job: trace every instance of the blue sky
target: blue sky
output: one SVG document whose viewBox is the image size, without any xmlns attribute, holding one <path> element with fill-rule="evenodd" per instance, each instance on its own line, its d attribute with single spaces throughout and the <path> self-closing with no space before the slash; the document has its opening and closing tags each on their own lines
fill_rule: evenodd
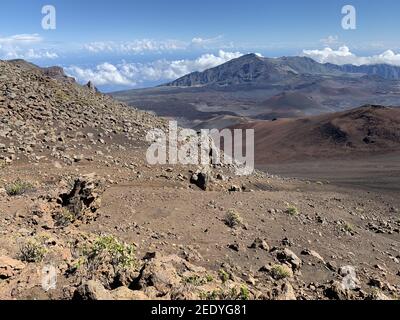
<svg viewBox="0 0 400 320">
<path fill-rule="evenodd" d="M 398 37 L 400 4 L 399 0 L 325 0 L 249 0 L 243 1 L 213 0 L 192 1 L 184 0 L 150 0 L 144 1 L 124 0 L 102 1 L 53 0 L 43 1 L 4 0 L 0 5 L 0 59 L 23 58 L 43 66 L 57 64 L 64 66 L 68 72 L 82 82 L 92 78 L 105 91 L 154 85 L 170 80 L 187 72 L 204 69 L 249 52 L 256 52 L 269 57 L 285 55 L 307 55 L 321 62 L 348 63 L 360 64 L 382 62 L 400 64 L 400 41 Z M 357 30 L 344 30 L 341 25 L 343 5 L 353 5 L 357 11 Z M 42 15 L 41 10 L 44 5 L 53 5 L 56 9 L 56 30 L 43 30 L 41 25 Z"/>
</svg>

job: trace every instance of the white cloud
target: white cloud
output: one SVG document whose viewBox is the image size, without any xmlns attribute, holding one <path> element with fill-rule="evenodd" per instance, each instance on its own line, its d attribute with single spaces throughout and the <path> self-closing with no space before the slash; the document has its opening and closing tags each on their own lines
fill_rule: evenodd
<svg viewBox="0 0 400 320">
<path fill-rule="evenodd" d="M 303 50 L 303 55 L 311 58 L 321 63 L 331 63 L 340 65 L 347 64 L 359 65 L 380 64 L 385 64 L 400 65 L 400 55 L 391 50 L 388 50 L 382 53 L 377 55 L 365 56 L 359 56 L 351 52 L 347 46 L 342 46 L 337 50 L 327 47 L 321 50 Z"/>
<path fill-rule="evenodd" d="M 2 55 L 1 53 L 1 47 L 0 49 L 0 55 L 1 55 L 6 59 L 23 59 L 27 60 L 36 59 L 54 59 L 58 58 L 58 54 L 54 52 L 43 50 L 34 49 L 30 49 L 24 50 L 25 49 L 16 48 L 5 50 L 4 50 Z"/>
<path fill-rule="evenodd" d="M 84 69 L 74 66 L 66 68 L 66 72 L 71 75 L 75 77 L 80 81 L 86 82 L 91 81 L 96 85 L 100 86 L 101 85 L 111 84 L 118 85 L 124 85 L 128 86 L 131 85 L 135 85 L 135 82 L 126 77 L 121 70 L 120 70 L 115 66 L 109 63 L 104 63 L 97 66 L 93 69 Z"/>
<path fill-rule="evenodd" d="M 157 52 L 177 50 L 185 48 L 185 44 L 177 40 L 156 41 L 149 39 L 143 39 L 127 42 L 102 41 L 89 43 L 84 45 L 84 49 L 94 53 L 104 52 L 113 53 L 132 53 L 134 54 L 146 52 Z"/>
<path fill-rule="evenodd" d="M 214 45 L 218 43 L 220 43 L 224 36 L 220 35 L 212 38 L 206 38 L 196 37 L 191 40 L 191 44 L 194 46 L 207 47 L 210 45 Z"/>
<path fill-rule="evenodd" d="M 217 66 L 235 58 L 242 56 L 240 52 L 227 52 L 220 50 L 218 55 L 210 54 L 204 54 L 194 60 L 187 59 L 170 61 L 164 59 L 155 61 L 150 63 L 130 63 L 124 62 L 115 65 L 108 63 L 104 63 L 92 68 L 81 68 L 77 66 L 72 66 L 65 69 L 68 74 L 76 78 L 81 82 L 85 82 L 92 81 L 96 86 L 107 85 L 119 85 L 132 86 L 145 81 L 162 81 L 173 80 L 195 71 L 202 71 Z"/>
<path fill-rule="evenodd" d="M 5 45 L 13 45 L 28 44 L 40 42 L 43 40 L 38 34 L 16 34 L 18 35 L 7 36 L 9 37 L 4 37 L 0 36 L 0 44 Z"/>
<path fill-rule="evenodd" d="M 333 36 L 334 35 L 330 35 L 326 38 L 324 38 L 320 40 L 320 42 L 327 46 L 330 46 L 338 43 L 339 39 L 339 37 L 337 35 Z"/>
<path fill-rule="evenodd" d="M 36 48 L 43 42 L 43 38 L 36 34 L 19 34 L 5 37 L 0 36 L 0 59 L 24 59 L 28 60 L 35 59 L 54 59 L 59 57 L 55 52 L 42 48 Z"/>
<path fill-rule="evenodd" d="M 220 35 L 216 37 L 210 38 L 195 37 L 190 41 L 173 40 L 175 39 L 160 41 L 149 39 L 142 39 L 138 40 L 121 42 L 111 41 L 104 41 L 92 42 L 84 45 L 83 48 L 93 53 L 110 53 L 133 54 L 139 54 L 147 52 L 160 52 L 182 50 L 197 48 L 210 49 L 215 47 L 222 48 L 232 47 L 232 44 L 226 45 L 222 44 L 223 36 Z"/>
</svg>

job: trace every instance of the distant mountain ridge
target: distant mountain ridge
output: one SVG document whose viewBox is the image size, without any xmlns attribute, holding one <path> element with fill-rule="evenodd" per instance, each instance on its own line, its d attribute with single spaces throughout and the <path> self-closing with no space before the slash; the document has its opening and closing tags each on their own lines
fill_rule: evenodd
<svg viewBox="0 0 400 320">
<path fill-rule="evenodd" d="M 386 64 L 366 65 L 357 66 L 353 65 L 337 65 L 328 63 L 324 64 L 319 63 L 311 58 L 294 56 L 295 57 L 267 58 L 261 57 L 255 54 L 247 54 L 216 67 L 200 72 L 193 72 L 167 84 L 165 86 L 185 87 L 214 85 L 219 86 L 250 84 L 259 84 L 267 82 L 288 81 L 294 78 L 308 75 L 335 76 L 354 74 L 361 74 L 371 76 L 378 76 L 387 80 L 400 80 L 400 67 Z"/>
<path fill-rule="evenodd" d="M 179 120 L 182 126 L 198 127 L 209 127 L 208 120 L 212 124 L 223 123 L 221 116 L 229 116 L 229 122 L 241 123 L 243 118 L 267 120 L 310 116 L 347 110 L 362 105 L 376 105 L 397 106 L 400 99 L 400 67 L 386 64 L 364 65 L 337 65 L 329 63 L 322 64 L 308 57 L 298 57 L 265 58 L 255 54 L 247 54 L 205 71 L 191 73 L 176 80 L 158 87 L 112 93 L 115 98 L 144 110 L 152 111 L 161 116 L 172 117 Z"/>
</svg>

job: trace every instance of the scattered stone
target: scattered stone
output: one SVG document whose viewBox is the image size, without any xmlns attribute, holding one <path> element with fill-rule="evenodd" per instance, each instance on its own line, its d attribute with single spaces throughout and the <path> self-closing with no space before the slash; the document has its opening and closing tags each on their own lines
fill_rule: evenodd
<svg viewBox="0 0 400 320">
<path fill-rule="evenodd" d="M 381 289 L 383 289 L 385 285 L 384 285 L 383 281 L 379 280 L 381 279 L 375 278 L 371 278 L 368 283 L 368 285 Z"/>
<path fill-rule="evenodd" d="M 302 260 L 292 251 L 286 248 L 277 252 L 277 257 L 280 262 L 284 263 L 288 263 L 293 267 L 291 268 L 295 271 L 300 269 L 302 264 Z"/>
<path fill-rule="evenodd" d="M 379 300 L 384 301 L 393 300 L 387 296 L 379 290 L 374 290 L 371 294 L 366 297 L 367 300 Z"/>
<path fill-rule="evenodd" d="M 277 300 L 287 300 L 285 301 L 293 300 L 297 300 L 297 299 L 296 295 L 292 286 L 289 282 L 286 282 L 282 284 L 282 286 L 278 289 L 280 290 L 275 290 L 274 297 Z"/>
<path fill-rule="evenodd" d="M 207 190 L 210 181 L 209 174 L 205 172 L 200 172 L 193 174 L 190 181 L 191 181 L 192 184 L 194 184 L 201 189 L 205 191 Z"/>
<path fill-rule="evenodd" d="M 0 256 L 0 279 L 5 279 L 10 278 L 16 275 L 22 270 L 25 268 L 25 264 L 22 262 L 18 260 L 13 259 L 7 256 Z"/>
<path fill-rule="evenodd" d="M 350 298 L 348 290 L 346 290 L 340 282 L 336 281 L 332 281 L 330 284 L 326 285 L 324 290 L 324 294 L 328 299 L 339 300 L 345 300 Z"/>
<path fill-rule="evenodd" d="M 286 238 L 284 238 L 281 242 L 283 246 L 286 246 L 291 247 L 292 245 L 292 241 L 290 239 Z"/>
<path fill-rule="evenodd" d="M 338 270 L 338 266 L 337 266 L 336 262 L 332 261 L 330 261 L 326 263 L 327 268 L 332 271 L 335 272 Z"/>
<path fill-rule="evenodd" d="M 271 249 L 266 241 L 260 238 L 256 238 L 253 243 L 250 247 L 251 249 L 255 249 L 259 248 L 265 250 L 265 251 L 269 251 Z"/>
<path fill-rule="evenodd" d="M 232 244 L 228 245 L 228 248 L 234 251 L 239 252 L 240 250 L 240 245 L 237 243 Z"/>
<path fill-rule="evenodd" d="M 242 188 L 238 186 L 234 185 L 233 185 L 227 190 L 230 192 L 241 192 L 242 190 Z"/>
<path fill-rule="evenodd" d="M 325 263 L 325 262 L 321 255 L 315 251 L 313 250 L 312 250 L 307 249 L 303 250 L 301 254 L 304 255 L 306 255 L 311 256 L 324 263 Z"/>
</svg>

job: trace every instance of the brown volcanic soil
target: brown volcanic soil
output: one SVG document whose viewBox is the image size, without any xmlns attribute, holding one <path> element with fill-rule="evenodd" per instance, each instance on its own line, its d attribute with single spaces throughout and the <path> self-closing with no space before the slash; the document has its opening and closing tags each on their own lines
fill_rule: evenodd
<svg viewBox="0 0 400 320">
<path fill-rule="evenodd" d="M 247 129 L 255 129 L 255 151 L 256 163 L 260 166 L 276 163 L 324 159 L 333 159 L 365 157 L 367 155 L 386 153 L 400 150 L 400 109 L 377 106 L 366 106 L 352 110 L 338 113 L 296 119 L 283 119 L 275 121 L 261 121 L 243 124 L 236 127 Z"/>
<path fill-rule="evenodd" d="M 400 294 L 400 222 L 399 215 L 400 201 L 397 195 L 343 189 L 329 184 L 306 182 L 259 173 L 246 177 L 238 177 L 227 167 L 210 167 L 206 174 L 210 178 L 205 192 L 191 183 L 192 173 L 200 168 L 193 166 L 149 166 L 144 158 L 148 144 L 144 139 L 146 132 L 153 127 L 164 128 L 165 121 L 125 106 L 99 94 L 0 62 L 0 156 L 2 160 L 0 169 L 0 299 L 250 299 L 380 299 L 397 298 Z M 43 267 L 53 266 L 58 276 L 55 288 L 45 291 L 43 287 Z M 358 281 L 351 290 L 342 286 L 348 264 L 355 268 Z M 229 212 L 236 212 L 241 219 L 234 228 L 224 222 Z M 134 243 L 136 248 L 132 262 L 132 253 L 126 245 Z"/>
<path fill-rule="evenodd" d="M 301 93 L 293 92 L 285 92 L 275 96 L 260 104 L 265 109 L 264 113 L 260 114 L 256 116 L 257 119 L 266 120 L 271 120 L 275 117 L 276 118 L 293 118 L 301 116 L 307 114 L 318 114 L 327 111 L 327 108 L 322 106 L 317 102 L 313 100 L 311 96 L 307 96 Z"/>
</svg>

